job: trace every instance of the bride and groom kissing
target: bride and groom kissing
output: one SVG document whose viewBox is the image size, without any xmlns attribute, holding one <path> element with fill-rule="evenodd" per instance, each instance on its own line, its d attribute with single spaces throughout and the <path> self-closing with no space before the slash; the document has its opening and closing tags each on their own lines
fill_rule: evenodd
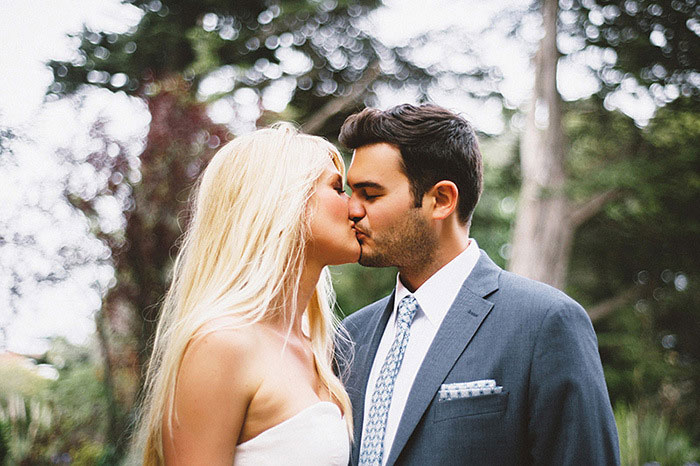
<svg viewBox="0 0 700 466">
<path fill-rule="evenodd" d="M 135 448 L 144 464 L 314 465 L 619 464 L 617 434 L 591 321 L 582 307 L 562 292 L 500 269 L 468 234 L 472 216 L 482 190 L 482 160 L 474 130 L 464 118 L 436 105 L 402 105 L 383 111 L 368 108 L 346 119 L 338 141 L 355 152 L 346 177 L 352 195 L 344 193 L 345 167 L 337 148 L 320 137 L 302 134 L 286 123 L 236 138 L 216 154 L 201 177 L 192 202 L 194 212 L 173 268 L 173 281 L 162 308 L 142 402 Z M 396 286 L 390 295 L 350 315 L 339 326 L 334 321 L 332 293 L 327 266 L 356 261 L 368 267 L 398 267 Z"/>
</svg>

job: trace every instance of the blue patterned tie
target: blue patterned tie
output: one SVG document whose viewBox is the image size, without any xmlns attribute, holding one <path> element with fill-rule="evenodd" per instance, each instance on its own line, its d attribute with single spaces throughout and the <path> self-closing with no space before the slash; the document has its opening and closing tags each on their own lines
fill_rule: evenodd
<svg viewBox="0 0 700 466">
<path fill-rule="evenodd" d="M 383 364 L 376 382 L 367 419 L 365 434 L 362 440 L 359 462 L 359 466 L 381 466 L 384 452 L 384 441 L 387 420 L 396 378 L 403 360 L 410 333 L 410 326 L 418 308 L 418 303 L 412 295 L 408 295 L 401 300 L 398 307 L 397 326 L 395 338 Z"/>
</svg>

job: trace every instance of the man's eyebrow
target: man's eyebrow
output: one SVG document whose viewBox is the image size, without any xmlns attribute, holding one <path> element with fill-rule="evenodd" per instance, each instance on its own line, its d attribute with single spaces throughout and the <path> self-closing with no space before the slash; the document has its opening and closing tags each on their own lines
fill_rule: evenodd
<svg viewBox="0 0 700 466">
<path fill-rule="evenodd" d="M 373 182 L 369 181 L 362 181 L 364 182 L 353 183 L 355 184 L 350 184 L 350 186 L 353 190 L 357 189 L 368 188 L 380 189 L 381 190 L 385 189 L 384 186 L 378 183 Z"/>
</svg>

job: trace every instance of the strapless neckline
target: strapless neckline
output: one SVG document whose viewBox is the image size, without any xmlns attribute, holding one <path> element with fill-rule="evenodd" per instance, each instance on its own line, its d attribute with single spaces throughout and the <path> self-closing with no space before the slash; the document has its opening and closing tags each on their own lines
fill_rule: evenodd
<svg viewBox="0 0 700 466">
<path fill-rule="evenodd" d="M 283 464 L 287 466 L 347 466 L 349 458 L 350 445 L 347 427 L 340 408 L 336 404 L 329 401 L 320 401 L 303 409 L 294 415 L 262 432 L 251 439 L 236 446 L 233 464 L 237 466 L 277 466 Z"/>
<path fill-rule="evenodd" d="M 324 406 L 334 408 L 337 413 L 341 415 L 340 408 L 335 403 L 328 401 L 319 401 L 304 408 L 297 413 L 277 424 L 263 431 L 254 437 L 237 445 L 237 448 L 241 447 L 260 438 L 265 435 L 269 435 L 279 429 L 286 427 L 286 425 L 292 423 L 305 415 L 310 411 L 320 406 Z"/>
</svg>

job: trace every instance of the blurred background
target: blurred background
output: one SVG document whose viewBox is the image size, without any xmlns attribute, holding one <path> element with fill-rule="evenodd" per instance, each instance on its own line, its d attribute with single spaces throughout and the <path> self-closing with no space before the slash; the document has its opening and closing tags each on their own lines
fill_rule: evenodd
<svg viewBox="0 0 700 466">
<path fill-rule="evenodd" d="M 188 194 L 195 180 L 217 148 L 235 136 L 279 120 L 290 120 L 334 142 L 343 119 L 366 106 L 385 108 L 400 103 L 435 102 L 465 115 L 479 131 L 485 166 L 485 190 L 473 220 L 472 235 L 500 266 L 559 287 L 583 304 L 593 320 L 620 435 L 623 464 L 696 464 L 700 459 L 700 75 L 700 6 L 696 0 L 384 0 L 124 0 L 0 0 L 0 464 L 119 464 L 126 451 L 150 341 L 186 216 Z M 355 264 L 332 268 L 340 314 L 348 314 L 388 293 L 395 283 L 396 270 L 363 268 Z"/>
</svg>

